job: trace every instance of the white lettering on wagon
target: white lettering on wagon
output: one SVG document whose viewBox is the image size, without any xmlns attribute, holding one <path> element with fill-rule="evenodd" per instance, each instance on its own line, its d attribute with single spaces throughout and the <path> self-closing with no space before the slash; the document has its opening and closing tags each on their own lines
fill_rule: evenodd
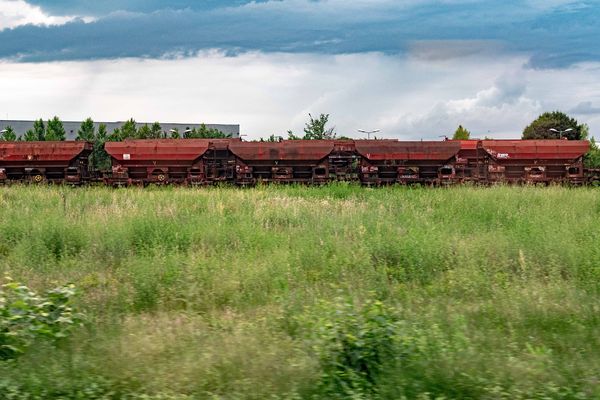
<svg viewBox="0 0 600 400">
<path fill-rule="evenodd" d="M 123 159 L 126 160 L 130 160 L 131 158 L 130 154 L 125 153 L 124 155 L 123 153 Z"/>
</svg>

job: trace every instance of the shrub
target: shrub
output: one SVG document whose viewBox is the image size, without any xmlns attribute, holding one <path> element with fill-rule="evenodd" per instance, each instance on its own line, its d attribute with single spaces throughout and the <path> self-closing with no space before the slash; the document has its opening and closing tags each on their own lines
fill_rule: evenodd
<svg viewBox="0 0 600 400">
<path fill-rule="evenodd" d="M 37 338 L 46 338 L 53 342 L 68 336 L 70 330 L 80 322 L 81 316 L 73 311 L 72 300 L 76 293 L 74 285 L 69 285 L 49 290 L 40 296 L 24 285 L 7 279 L 9 282 L 0 286 L 0 360 L 14 358 L 23 353 Z"/>
<path fill-rule="evenodd" d="M 362 306 L 357 306 L 348 299 L 339 296 L 332 302 L 322 302 L 314 314 L 310 313 L 308 318 L 300 317 L 302 325 L 308 329 L 307 333 L 312 350 L 319 360 L 322 370 L 319 391 L 331 398 L 371 398 L 377 391 L 377 380 L 384 369 L 394 363 L 396 354 L 396 344 L 400 323 L 394 310 L 377 300 L 367 300 Z"/>
</svg>

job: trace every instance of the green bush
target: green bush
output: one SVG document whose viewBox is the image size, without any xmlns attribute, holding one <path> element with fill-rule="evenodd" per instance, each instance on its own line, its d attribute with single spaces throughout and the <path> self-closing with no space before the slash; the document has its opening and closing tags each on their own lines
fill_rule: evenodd
<svg viewBox="0 0 600 400">
<path fill-rule="evenodd" d="M 81 316 L 73 311 L 72 300 L 76 293 L 74 285 L 69 285 L 46 291 L 44 295 L 38 295 L 26 286 L 7 278 L 8 282 L 0 286 L 0 359 L 11 359 L 23 353 L 37 338 L 46 338 L 53 342 L 66 337 L 71 329 L 79 323 Z"/>
<path fill-rule="evenodd" d="M 600 168 L 600 148 L 593 138 L 589 141 L 591 142 L 590 151 L 585 155 L 584 159 L 584 163 L 585 167 L 589 168 L 593 168 L 595 169 Z"/>
<path fill-rule="evenodd" d="M 371 398 L 377 391 L 377 383 L 379 376 L 384 369 L 393 365 L 396 360 L 396 342 L 400 327 L 400 322 L 393 308 L 387 306 L 378 300 L 368 300 L 360 306 L 355 305 L 349 297 L 339 297 L 330 302 L 321 302 L 316 311 L 300 318 L 298 322 L 307 329 L 308 340 L 322 368 L 322 373 L 319 392 L 330 398 Z"/>
</svg>

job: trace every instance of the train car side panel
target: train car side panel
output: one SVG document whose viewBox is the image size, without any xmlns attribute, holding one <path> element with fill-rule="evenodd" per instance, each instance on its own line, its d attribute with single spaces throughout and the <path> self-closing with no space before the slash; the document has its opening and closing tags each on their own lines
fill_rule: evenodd
<svg viewBox="0 0 600 400">
<path fill-rule="evenodd" d="M 10 181 L 39 183 L 43 182 L 58 183 L 67 183 L 76 185 L 86 182 L 90 178 L 88 162 L 88 158 L 92 151 L 93 147 L 92 143 L 81 141 L 50 141 L 35 142 L 0 142 L 0 180 Z"/>
</svg>

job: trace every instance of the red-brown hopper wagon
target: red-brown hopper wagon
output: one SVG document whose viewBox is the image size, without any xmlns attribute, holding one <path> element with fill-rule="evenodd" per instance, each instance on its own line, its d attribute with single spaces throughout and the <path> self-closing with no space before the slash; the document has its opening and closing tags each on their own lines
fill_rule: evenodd
<svg viewBox="0 0 600 400">
<path fill-rule="evenodd" d="M 200 139 L 155 139 L 151 140 L 126 140 L 122 142 L 109 142 L 105 143 L 105 149 L 112 158 L 112 173 L 106 177 L 107 183 L 114 186 L 133 184 L 167 184 L 171 183 L 184 184 L 205 184 L 226 177 L 228 172 L 221 170 L 227 167 L 227 160 L 223 161 L 223 158 L 232 158 L 228 155 L 227 146 L 228 140 Z M 232 177 L 233 162 L 229 164 L 230 172 L 228 176 Z"/>
<path fill-rule="evenodd" d="M 480 145 L 487 155 L 487 181 L 491 183 L 497 182 L 520 183 L 535 183 L 566 182 L 578 184 L 584 183 L 583 157 L 589 150 L 589 141 L 561 140 L 482 140 Z"/>
<path fill-rule="evenodd" d="M 334 140 L 285 140 L 278 142 L 231 142 L 229 146 L 230 151 L 237 157 L 236 180 L 237 184 L 252 184 L 256 182 L 303 183 L 323 183 L 329 180 L 329 157 L 334 149 Z"/>
<path fill-rule="evenodd" d="M 405 184 L 411 183 L 440 184 L 450 183 L 455 177 L 454 163 L 461 144 L 455 141 L 407 141 L 385 140 L 355 140 L 355 147 L 361 158 L 360 179 L 363 184 L 372 185 L 400 183 Z"/>
<path fill-rule="evenodd" d="M 92 143 L 81 141 L 28 141 L 0 142 L 0 182 L 5 181 L 40 183 L 44 182 L 57 183 L 66 183 L 77 185 L 87 181 L 90 177 L 88 166 L 88 158 L 93 149 Z"/>
</svg>

